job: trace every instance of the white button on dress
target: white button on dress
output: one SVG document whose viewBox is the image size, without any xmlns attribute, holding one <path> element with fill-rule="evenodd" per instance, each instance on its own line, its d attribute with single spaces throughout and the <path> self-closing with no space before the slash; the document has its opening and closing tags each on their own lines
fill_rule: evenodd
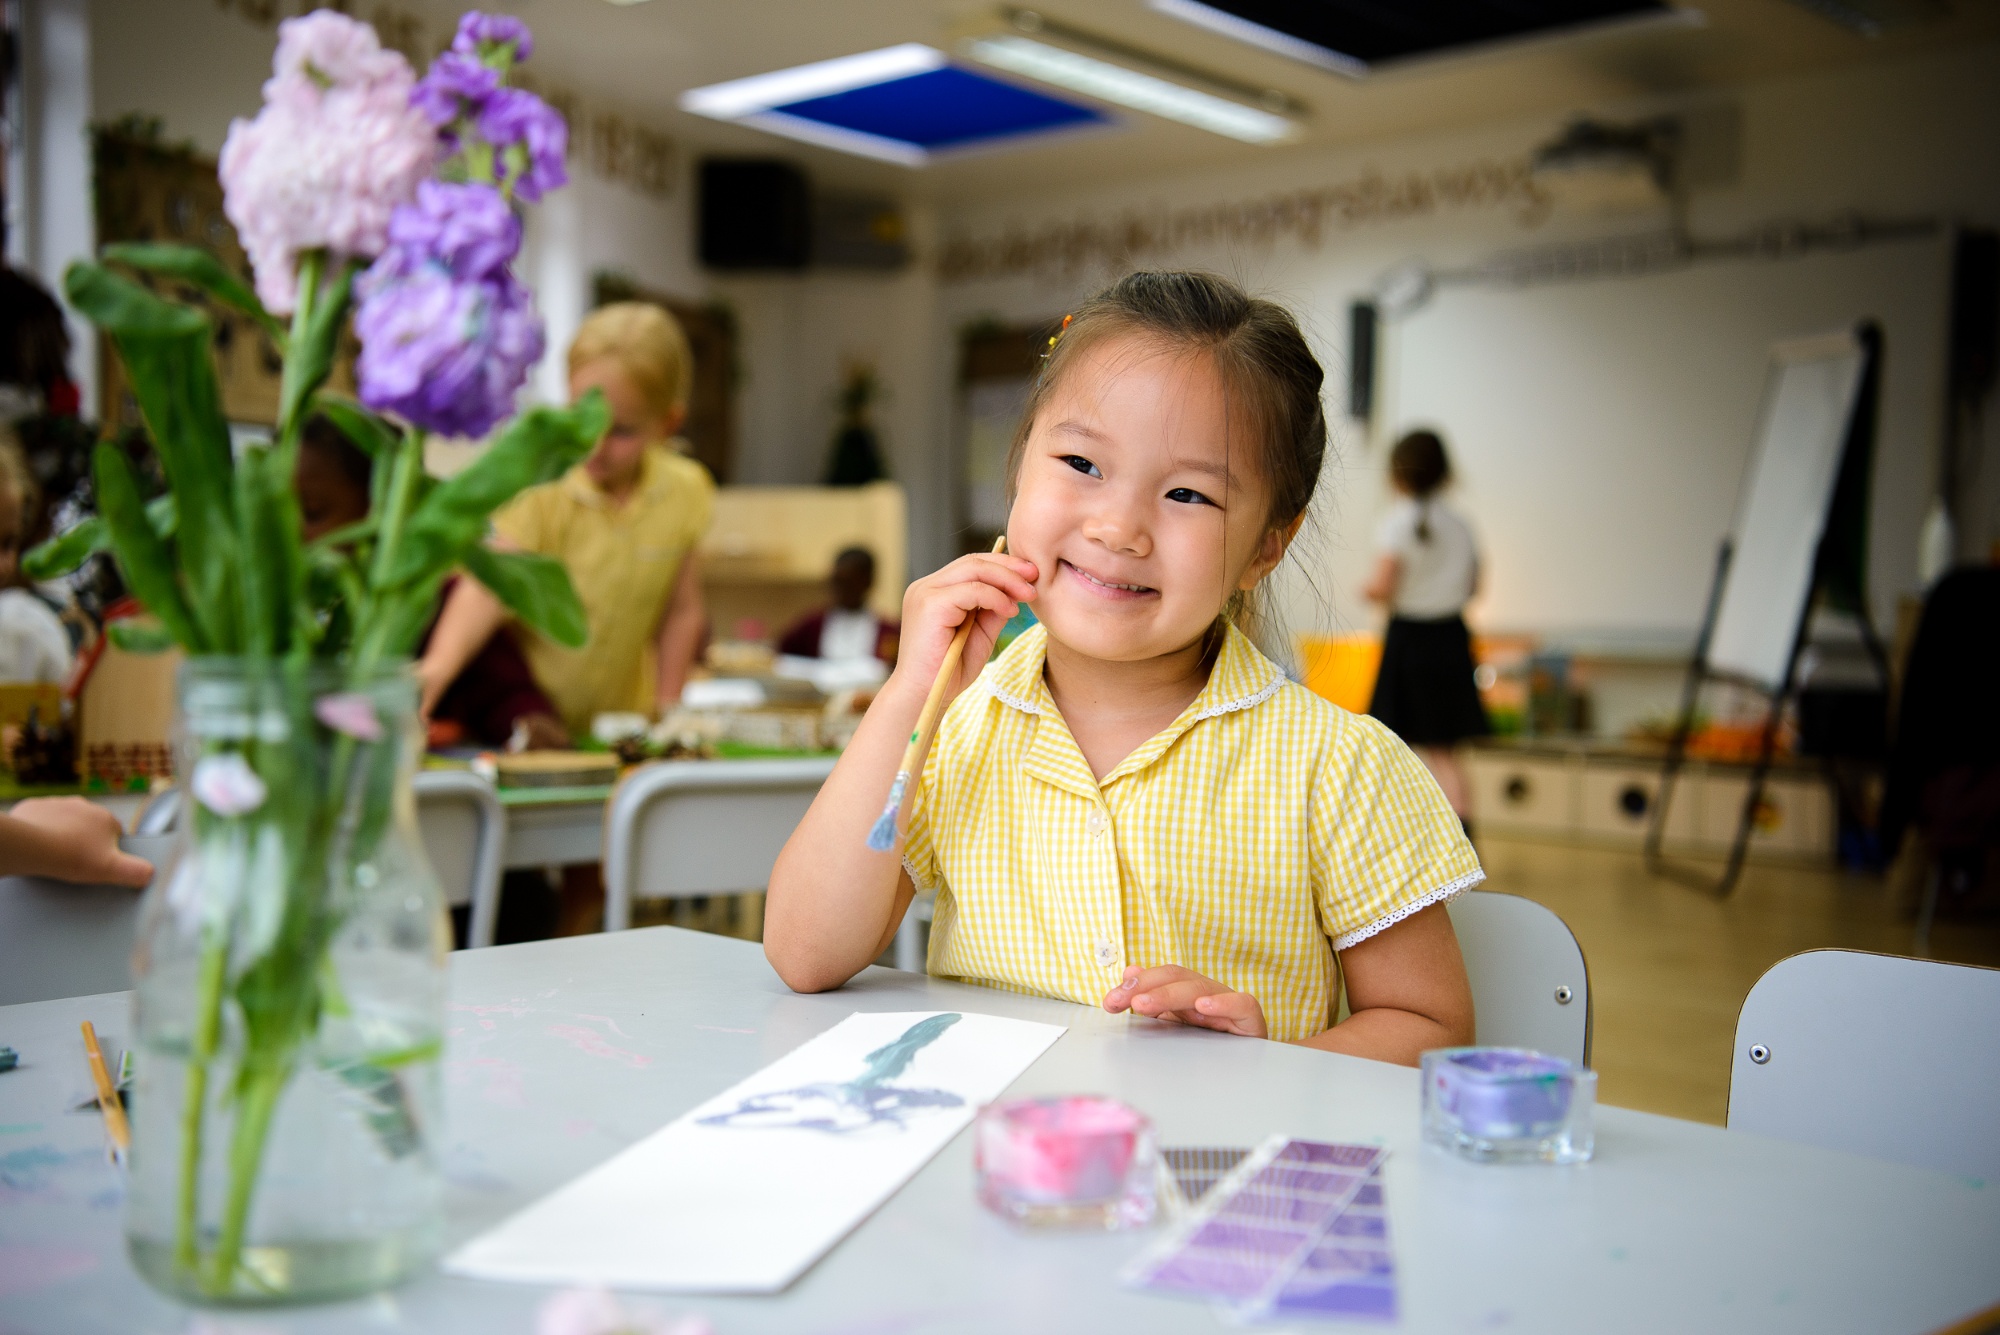
<svg viewBox="0 0 2000 1335">
<path fill-rule="evenodd" d="M 1100 967 L 1113 967 L 1119 962 L 1120 950 L 1118 943 L 1108 938 L 1101 938 L 1096 945 L 1096 960 Z"/>
<path fill-rule="evenodd" d="M 1102 811 L 1092 810 L 1085 821 L 1086 832 L 1093 838 L 1101 836 L 1105 832 L 1108 822 Z"/>
</svg>

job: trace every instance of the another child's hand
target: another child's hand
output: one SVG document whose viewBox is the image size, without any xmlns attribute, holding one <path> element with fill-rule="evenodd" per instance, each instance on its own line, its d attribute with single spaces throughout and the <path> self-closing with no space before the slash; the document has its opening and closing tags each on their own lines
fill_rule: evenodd
<svg viewBox="0 0 2000 1335">
<path fill-rule="evenodd" d="M 119 849 L 118 841 L 122 828 L 116 816 L 104 808 L 81 797 L 34 798 L 18 802 L 6 818 L 9 824 L 4 842 L 11 865 L 0 868 L 0 874 L 29 873 L 77 883 L 118 885 L 138 889 L 148 885 L 154 870 L 148 861 Z"/>
<path fill-rule="evenodd" d="M 999 634 L 1021 603 L 1035 597 L 1036 566 L 1023 558 L 995 553 L 966 555 L 910 586 L 905 596 L 895 677 L 908 689 L 920 693 L 928 692 L 955 633 L 969 615 L 977 619 L 954 680 L 948 684 L 947 699 L 952 698 L 977 676 L 992 653 Z"/>
<path fill-rule="evenodd" d="M 1259 1001 L 1252 994 L 1232 991 L 1221 984 L 1191 970 L 1177 966 L 1162 966 L 1149 969 L 1126 968 L 1124 981 L 1105 995 L 1102 1005 L 1112 1014 L 1127 1011 L 1168 1021 L 1204 1027 L 1243 1036 L 1262 1038 L 1269 1036 Z"/>
</svg>

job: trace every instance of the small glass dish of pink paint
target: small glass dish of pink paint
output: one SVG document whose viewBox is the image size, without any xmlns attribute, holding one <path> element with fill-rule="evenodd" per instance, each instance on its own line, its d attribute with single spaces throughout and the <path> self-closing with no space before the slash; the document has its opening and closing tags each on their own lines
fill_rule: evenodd
<svg viewBox="0 0 2000 1335">
<path fill-rule="evenodd" d="M 1152 1124 L 1140 1111 L 1102 1095 L 1011 1099 L 986 1106 L 975 1123 L 975 1156 L 979 1199 L 988 1209 L 1025 1226 L 1116 1230 L 1143 1226 L 1153 1220 L 1157 1207 L 1158 1150 Z"/>
</svg>

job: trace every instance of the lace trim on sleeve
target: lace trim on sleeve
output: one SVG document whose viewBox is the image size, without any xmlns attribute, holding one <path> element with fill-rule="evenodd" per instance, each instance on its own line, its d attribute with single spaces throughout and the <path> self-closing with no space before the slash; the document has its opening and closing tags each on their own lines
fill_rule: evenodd
<svg viewBox="0 0 2000 1335">
<path fill-rule="evenodd" d="M 1483 870 L 1475 870 L 1412 901 L 1401 906 L 1389 914 L 1360 928 L 1335 938 L 1332 944 L 1336 952 L 1344 951 L 1429 906 L 1446 901 L 1484 881 L 1486 877 Z"/>
<path fill-rule="evenodd" d="M 927 882 L 908 857 L 904 856 L 902 860 L 902 865 L 912 882 L 920 892 L 932 893 L 938 888 Z"/>
</svg>

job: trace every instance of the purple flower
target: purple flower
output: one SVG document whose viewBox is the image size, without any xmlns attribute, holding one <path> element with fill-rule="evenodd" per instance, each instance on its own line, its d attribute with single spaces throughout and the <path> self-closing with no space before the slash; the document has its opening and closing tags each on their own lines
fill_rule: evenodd
<svg viewBox="0 0 2000 1335">
<path fill-rule="evenodd" d="M 526 202 L 536 202 L 544 194 L 566 184 L 567 125 L 562 116 L 532 92 L 503 87 L 488 100 L 478 117 L 478 133 L 498 150 L 513 180 L 514 193 Z"/>
<path fill-rule="evenodd" d="M 516 393 L 544 351 L 543 334 L 528 291 L 503 267 L 477 279 L 459 279 L 442 257 L 399 245 L 391 248 L 358 281 L 360 301 L 353 324 L 363 347 L 357 366 L 360 396 L 371 408 L 397 413 L 415 425 L 446 435 L 479 438 L 512 413 Z"/>
<path fill-rule="evenodd" d="M 485 56 L 482 47 L 495 46 L 511 43 L 514 49 L 512 58 L 515 63 L 524 62 L 530 57 L 533 48 L 531 34 L 525 23 L 511 16 L 487 14 L 471 10 L 462 16 L 452 46 L 453 51 L 476 57 Z"/>
<path fill-rule="evenodd" d="M 481 183 L 456 184 L 427 181 L 419 184 L 415 201 L 394 211 L 388 227 L 389 245 L 410 254 L 427 257 L 443 265 L 453 278 L 463 281 L 484 279 L 501 272 L 518 252 L 523 234 L 520 221 L 496 187 Z"/>
<path fill-rule="evenodd" d="M 448 50 L 436 59 L 411 93 L 410 104 L 428 117 L 432 124 L 441 128 L 468 114 L 475 116 L 500 86 L 500 73 L 474 57 Z"/>
</svg>

